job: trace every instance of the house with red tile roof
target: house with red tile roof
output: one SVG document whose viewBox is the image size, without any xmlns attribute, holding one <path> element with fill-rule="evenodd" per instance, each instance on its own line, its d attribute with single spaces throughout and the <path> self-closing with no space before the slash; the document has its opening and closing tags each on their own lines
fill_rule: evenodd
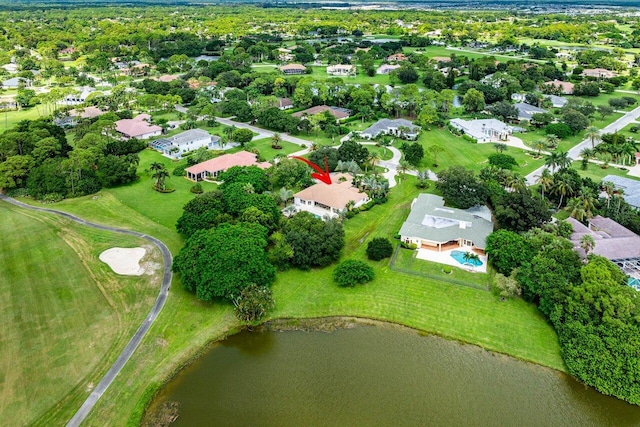
<svg viewBox="0 0 640 427">
<path fill-rule="evenodd" d="M 223 155 L 192 166 L 186 169 L 187 178 L 194 181 L 200 181 L 206 179 L 211 179 L 215 180 L 219 174 L 234 166 L 238 166 L 242 167 L 249 166 L 256 166 L 262 169 L 266 169 L 272 166 L 269 162 L 258 162 L 256 154 L 245 151 L 241 151 L 236 153 Z"/>
<path fill-rule="evenodd" d="M 120 133 L 126 139 L 134 138 L 141 139 L 147 139 L 154 136 L 159 136 L 162 132 L 162 128 L 156 125 L 152 125 L 147 122 L 151 117 L 147 114 L 141 114 L 131 119 L 123 119 L 115 122 L 116 127 L 116 131 Z"/>
<path fill-rule="evenodd" d="M 341 212 L 345 210 L 350 202 L 353 202 L 353 208 L 358 208 L 370 200 L 367 194 L 352 185 L 353 178 L 350 174 L 344 173 L 331 173 L 332 184 L 330 185 L 320 182 L 294 194 L 294 206 L 297 212 L 302 211 L 306 211 L 323 218 L 327 216 L 330 218 L 336 218 Z"/>
<path fill-rule="evenodd" d="M 300 64 L 286 64 L 288 65 L 281 66 L 280 69 L 284 74 L 305 74 L 306 72 L 306 68 L 304 65 Z"/>
<path fill-rule="evenodd" d="M 562 94 L 569 95 L 573 94 L 574 90 L 574 84 L 570 82 L 566 82 L 559 80 L 555 79 L 557 80 L 549 81 L 545 82 L 544 85 L 548 86 L 552 86 L 555 88 L 559 88 Z"/>
<path fill-rule="evenodd" d="M 297 112 L 292 114 L 292 116 L 301 118 L 305 116 L 310 116 L 322 113 L 328 111 L 335 117 L 337 121 L 344 120 L 350 116 L 350 110 L 343 108 L 324 105 L 319 105 L 308 109 Z"/>
</svg>

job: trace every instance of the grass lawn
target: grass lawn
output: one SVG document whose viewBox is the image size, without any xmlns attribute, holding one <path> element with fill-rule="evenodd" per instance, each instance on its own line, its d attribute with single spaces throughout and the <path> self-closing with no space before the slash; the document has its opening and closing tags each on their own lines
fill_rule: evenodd
<svg viewBox="0 0 640 427">
<path fill-rule="evenodd" d="M 61 425 L 81 404 L 87 389 L 91 388 L 114 360 L 147 313 L 157 293 L 158 277 L 144 276 L 134 278 L 115 275 L 97 256 L 110 246 L 133 247 L 147 244 L 140 239 L 86 228 L 51 215 L 26 211 L 0 202 L 0 289 L 3 305 L 0 315 L 0 374 L 2 385 L 0 389 L 0 416 L 14 425 Z M 156 249 L 152 249 L 153 262 L 162 262 Z"/>
<path fill-rule="evenodd" d="M 452 134 L 446 129 L 438 129 L 436 128 L 429 131 L 423 131 L 420 135 L 418 139 L 425 149 L 425 157 L 421 163 L 419 169 L 426 169 L 430 168 L 435 172 L 442 170 L 454 165 L 460 165 L 478 172 L 485 166 L 488 165 L 488 156 L 496 152 L 493 144 L 479 144 L 468 141 Z M 518 148 L 508 147 L 505 153 L 514 157 L 519 165 L 515 170 L 524 176 L 539 167 L 543 164 L 543 160 L 533 158 L 532 153 L 526 152 Z M 428 152 L 428 147 L 434 144 L 439 144 L 444 150 L 437 155 L 438 169 L 434 170 L 432 155 Z M 394 145 L 399 147 L 402 142 L 397 140 Z"/>
<path fill-rule="evenodd" d="M 308 76 L 310 76 L 317 80 L 326 80 L 326 79 L 339 77 L 343 80 L 345 84 L 375 84 L 390 85 L 390 79 L 389 75 L 376 74 L 375 76 L 371 77 L 367 75 L 364 71 L 357 69 L 357 75 L 348 77 L 346 76 L 334 76 L 327 73 L 326 70 L 327 66 L 309 66 L 313 69 L 313 73 Z"/>
<path fill-rule="evenodd" d="M 275 149 L 271 147 L 272 142 L 271 138 L 265 138 L 252 141 L 245 146 L 245 149 L 248 150 L 255 148 L 259 151 L 260 155 L 267 161 L 271 160 L 277 155 L 281 155 L 285 156 L 290 154 L 294 152 L 300 151 L 302 147 L 296 144 L 284 141 L 280 142 L 281 149 Z"/>
<path fill-rule="evenodd" d="M 581 176 L 590 178 L 596 182 L 600 182 L 605 176 L 610 175 L 614 175 L 623 177 L 631 179 L 639 179 L 636 177 L 628 175 L 628 171 L 616 167 L 610 166 L 604 170 L 599 164 L 589 163 L 587 170 L 582 170 L 580 161 L 576 161 L 572 163 L 572 167 L 578 171 Z"/>
<path fill-rule="evenodd" d="M 15 111 L 0 111 L 0 133 L 1 133 L 16 126 L 17 123 L 23 120 L 35 120 L 44 117 L 45 108 L 43 105 L 39 105 L 28 109 L 22 109 Z M 49 106 L 49 111 L 51 110 L 51 106 Z"/>
<path fill-rule="evenodd" d="M 276 307 L 270 318 L 301 318 L 325 316 L 358 316 L 395 322 L 446 337 L 475 344 L 554 368 L 564 370 L 556 335 L 534 306 L 519 300 L 501 301 L 487 291 L 393 271 L 388 260 L 372 263 L 376 272 L 376 280 L 366 286 L 349 289 L 338 288 L 331 279 L 334 266 L 308 272 L 293 270 L 279 274 L 273 287 Z M 137 425 L 143 410 L 157 389 L 183 364 L 197 355 L 206 344 L 239 330 L 230 304 L 204 303 L 184 291 L 176 276 L 164 310 L 135 354 L 99 402 L 85 425 L 128 424 Z M 181 212 L 182 205 L 194 195 L 187 191 L 192 183 L 173 176 L 169 181 L 178 191 L 168 194 L 155 193 L 151 188 L 151 179 L 143 171 L 152 161 L 173 162 L 150 150 L 141 153 L 140 180 L 129 186 L 100 192 L 95 199 L 91 196 L 61 202 L 53 206 L 58 209 L 70 211 L 96 222 L 120 225 L 145 232 L 161 239 L 176 253 L 183 243 L 173 226 Z M 365 248 L 369 239 L 379 236 L 392 238 L 408 215 L 411 202 L 418 193 L 414 177 L 408 177 L 391 191 L 388 202 L 360 214 L 345 222 L 346 244 L 342 258 L 365 259 Z M 488 153 L 474 154 L 476 160 L 466 160 L 467 166 L 495 150 L 491 146 L 476 145 L 456 138 L 444 131 L 425 132 L 425 142 L 440 138 L 442 143 L 451 142 L 450 152 L 462 158 L 483 149 Z M 89 393 L 84 390 L 74 390 L 74 396 L 79 401 Z M 62 416 L 49 420 L 49 424 L 62 424 L 68 419 Z M 67 405 L 64 410 L 68 413 L 80 405 Z M 97 381 L 100 376 L 95 374 L 91 381 Z M 449 134 L 453 140 L 443 137 Z"/>
</svg>

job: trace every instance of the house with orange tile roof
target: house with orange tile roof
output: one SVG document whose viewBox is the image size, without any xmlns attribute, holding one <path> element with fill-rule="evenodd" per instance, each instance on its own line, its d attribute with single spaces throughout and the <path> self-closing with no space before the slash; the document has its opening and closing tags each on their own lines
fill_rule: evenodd
<svg viewBox="0 0 640 427">
<path fill-rule="evenodd" d="M 219 174 L 234 166 L 238 166 L 242 167 L 249 166 L 256 166 L 262 169 L 266 169 L 272 166 L 269 162 L 258 162 L 256 154 L 245 151 L 241 151 L 236 153 L 223 155 L 197 164 L 186 169 L 186 174 L 187 178 L 196 182 L 206 179 L 210 179 L 215 180 Z"/>
<path fill-rule="evenodd" d="M 347 173 L 331 173 L 332 184 L 327 184 L 320 182 L 294 194 L 294 206 L 297 212 L 302 211 L 306 211 L 324 219 L 325 215 L 331 218 L 337 218 L 341 212 L 347 209 L 347 205 L 351 202 L 353 203 L 353 208 L 357 208 L 371 200 L 366 193 L 362 192 L 352 184 L 353 176 Z"/>
<path fill-rule="evenodd" d="M 306 72 L 306 68 L 304 65 L 300 64 L 286 64 L 288 65 L 281 66 L 280 69 L 284 74 L 305 74 Z"/>
</svg>

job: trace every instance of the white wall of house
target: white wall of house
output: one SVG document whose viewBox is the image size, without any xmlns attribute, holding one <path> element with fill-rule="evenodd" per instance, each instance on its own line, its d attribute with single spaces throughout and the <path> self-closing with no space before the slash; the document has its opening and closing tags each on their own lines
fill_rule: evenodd
<svg viewBox="0 0 640 427">
<path fill-rule="evenodd" d="M 168 147 L 163 150 L 163 153 L 169 156 L 176 158 L 180 158 L 184 153 L 196 150 L 201 147 L 206 147 L 210 149 L 213 145 L 211 137 L 203 137 L 198 139 L 181 144 L 177 145 L 173 145 Z M 176 153 L 176 151 L 170 152 L 177 146 L 178 150 Z"/>
</svg>

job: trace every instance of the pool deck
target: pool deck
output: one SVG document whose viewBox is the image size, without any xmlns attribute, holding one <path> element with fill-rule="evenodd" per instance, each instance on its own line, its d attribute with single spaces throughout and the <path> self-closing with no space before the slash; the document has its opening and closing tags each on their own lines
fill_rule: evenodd
<svg viewBox="0 0 640 427">
<path fill-rule="evenodd" d="M 451 256 L 451 251 L 456 250 L 463 252 L 471 252 L 473 248 L 464 246 L 462 247 L 456 247 L 452 249 L 440 252 L 427 249 L 418 249 L 417 251 L 416 258 L 437 263 L 444 264 L 476 273 L 487 273 L 487 265 L 488 257 L 485 255 L 479 255 L 480 262 L 481 260 L 483 265 L 475 267 L 470 265 L 463 265 L 459 263 Z"/>
</svg>

